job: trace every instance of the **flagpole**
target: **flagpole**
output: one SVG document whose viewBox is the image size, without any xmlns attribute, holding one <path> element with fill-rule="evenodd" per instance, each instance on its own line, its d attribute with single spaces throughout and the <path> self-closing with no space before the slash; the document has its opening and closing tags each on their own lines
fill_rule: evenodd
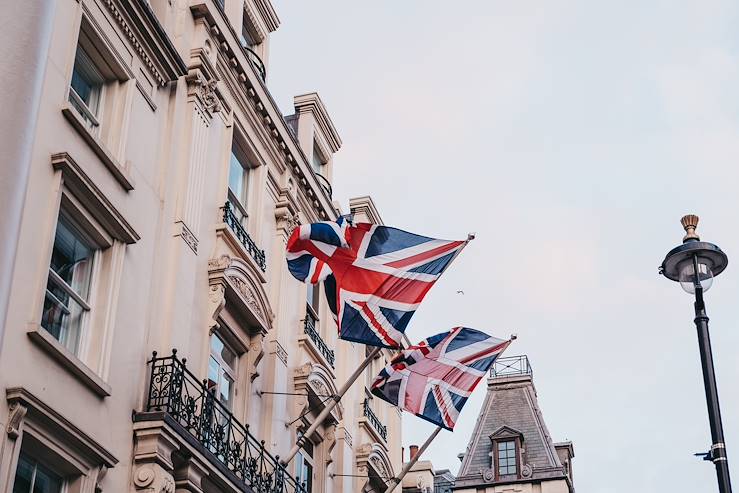
<svg viewBox="0 0 739 493">
<path fill-rule="evenodd" d="M 397 477 L 391 478 L 388 487 L 385 491 L 385 493 L 392 493 L 395 488 L 401 483 L 404 477 L 417 462 L 422 454 L 428 447 L 442 429 L 439 425 L 426 440 L 415 455 L 405 465 Z"/>
<path fill-rule="evenodd" d="M 311 436 L 327 417 L 356 380 L 360 377 L 365 369 L 380 351 L 381 347 L 375 347 L 349 378 L 337 392 L 306 431 L 301 435 L 288 453 L 280 459 L 281 466 L 285 466 L 292 460 L 299 450 L 304 444 L 307 437 Z"/>
</svg>

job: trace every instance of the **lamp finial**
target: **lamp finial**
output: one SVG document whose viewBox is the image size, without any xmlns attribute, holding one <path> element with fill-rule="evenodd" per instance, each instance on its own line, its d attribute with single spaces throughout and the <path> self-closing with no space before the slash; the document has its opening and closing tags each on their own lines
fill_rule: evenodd
<svg viewBox="0 0 739 493">
<path fill-rule="evenodd" d="M 688 241 L 699 241 L 700 239 L 695 231 L 697 227 L 700 218 L 696 215 L 690 214 L 682 217 L 680 222 L 685 230 L 686 234 L 683 239 L 684 243 Z"/>
</svg>

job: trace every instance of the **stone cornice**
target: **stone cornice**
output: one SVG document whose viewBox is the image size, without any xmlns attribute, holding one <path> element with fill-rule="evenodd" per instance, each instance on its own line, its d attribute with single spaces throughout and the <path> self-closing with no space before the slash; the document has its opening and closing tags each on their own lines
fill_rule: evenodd
<svg viewBox="0 0 739 493">
<path fill-rule="evenodd" d="M 101 0 L 104 4 L 156 81 L 159 86 L 163 86 L 170 82 L 176 81 L 179 77 L 188 73 L 184 62 L 148 4 L 145 0 L 122 1 L 118 0 Z"/>
<path fill-rule="evenodd" d="M 349 207 L 352 214 L 364 214 L 371 224 L 379 225 L 383 225 L 384 223 L 376 206 L 373 200 L 370 196 L 362 196 L 350 199 Z"/>
<path fill-rule="evenodd" d="M 263 21 L 269 32 L 274 32 L 280 26 L 280 20 L 270 0 L 254 0 L 254 3 Z"/>
<path fill-rule="evenodd" d="M 296 113 L 308 112 L 312 113 L 317 124 L 322 137 L 329 146 L 332 153 L 336 153 L 340 149 L 342 142 L 324 104 L 319 96 L 316 92 L 311 92 L 294 97 L 294 106 Z"/>
</svg>

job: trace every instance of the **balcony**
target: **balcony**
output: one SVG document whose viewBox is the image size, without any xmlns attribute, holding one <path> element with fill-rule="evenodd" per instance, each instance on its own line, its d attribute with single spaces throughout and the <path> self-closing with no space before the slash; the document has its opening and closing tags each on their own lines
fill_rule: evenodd
<svg viewBox="0 0 739 493">
<path fill-rule="evenodd" d="M 316 320 L 308 307 L 306 310 L 306 316 L 304 322 L 304 331 L 309 337 L 316 348 L 330 365 L 333 370 L 335 367 L 335 351 L 329 348 L 316 329 Z"/>
<path fill-rule="evenodd" d="M 231 481 L 246 486 L 242 491 L 258 493 L 305 493 L 304 486 L 298 485 L 294 479 L 279 462 L 279 456 L 275 457 L 265 450 L 265 442 L 257 440 L 249 431 L 249 425 L 240 423 L 222 403 L 207 389 L 205 381 L 201 382 L 186 367 L 186 360 L 178 358 L 174 349 L 171 356 L 159 358 L 154 351 L 151 362 L 151 374 L 145 411 L 149 413 L 165 413 L 174 423 L 175 430 L 187 440 L 196 442 L 204 455 L 220 469 L 225 469 Z"/>
<path fill-rule="evenodd" d="M 256 52 L 247 46 L 241 45 L 245 53 L 247 58 L 254 67 L 259 75 L 262 81 L 265 82 L 266 80 L 266 68 L 263 62 Z"/>
<path fill-rule="evenodd" d="M 319 184 L 322 188 L 327 194 L 327 195 L 330 199 L 332 196 L 332 187 L 327 178 L 322 175 L 319 173 L 314 173 L 319 183 Z"/>
<path fill-rule="evenodd" d="M 523 355 L 506 357 L 497 358 L 490 370 L 490 378 L 521 376 L 526 375 L 532 375 L 532 370 L 527 356 Z"/>
<path fill-rule="evenodd" d="M 374 413 L 371 408 L 369 404 L 369 400 L 365 399 L 363 404 L 364 412 L 364 416 L 382 438 L 385 441 L 387 441 L 387 426 L 383 425 L 379 419 Z"/>
<path fill-rule="evenodd" d="M 228 201 L 224 204 L 223 211 L 223 222 L 227 224 L 241 244 L 248 252 L 258 265 L 262 272 L 266 272 L 266 258 L 264 250 L 258 248 L 256 244 L 251 238 L 244 227 L 239 221 L 234 212 L 231 205 Z"/>
</svg>

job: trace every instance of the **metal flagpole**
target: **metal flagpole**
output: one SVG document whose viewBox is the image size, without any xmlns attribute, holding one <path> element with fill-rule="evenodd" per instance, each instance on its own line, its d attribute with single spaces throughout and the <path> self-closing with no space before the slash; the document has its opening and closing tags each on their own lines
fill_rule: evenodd
<svg viewBox="0 0 739 493">
<path fill-rule="evenodd" d="M 280 459 L 281 466 L 286 466 L 292 460 L 299 450 L 304 444 L 307 437 L 313 434 L 316 430 L 328 416 L 344 395 L 352 385 L 361 375 L 365 369 L 379 352 L 381 348 L 376 346 L 337 392 L 310 426 L 298 439 L 289 452 Z"/>
<path fill-rule="evenodd" d="M 403 468 L 397 477 L 390 479 L 389 485 L 385 492 L 386 493 L 391 493 L 402 481 L 404 477 L 417 462 L 422 454 L 435 438 L 442 429 L 439 425 L 431 434 L 417 452 Z"/>
</svg>

